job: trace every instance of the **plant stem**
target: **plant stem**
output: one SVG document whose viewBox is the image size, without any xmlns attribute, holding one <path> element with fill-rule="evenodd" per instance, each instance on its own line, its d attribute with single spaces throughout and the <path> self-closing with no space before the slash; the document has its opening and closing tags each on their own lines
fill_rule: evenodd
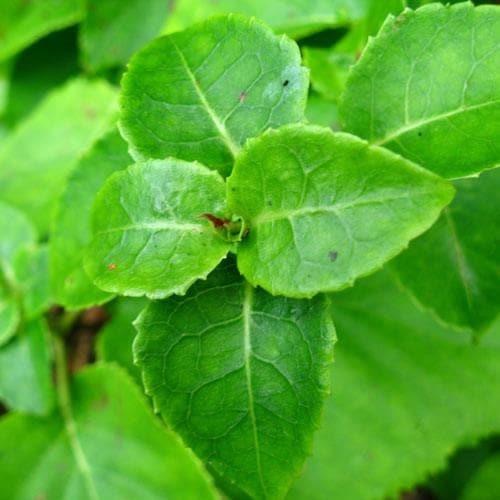
<svg viewBox="0 0 500 500">
<path fill-rule="evenodd" d="M 55 367 L 57 387 L 57 397 L 60 410 L 64 423 L 70 446 L 78 468 L 82 476 L 90 500 L 98 500 L 99 496 L 93 480 L 89 464 L 85 455 L 78 437 L 77 431 L 72 409 L 65 349 L 63 340 L 57 334 L 52 333 L 55 361 Z"/>
</svg>

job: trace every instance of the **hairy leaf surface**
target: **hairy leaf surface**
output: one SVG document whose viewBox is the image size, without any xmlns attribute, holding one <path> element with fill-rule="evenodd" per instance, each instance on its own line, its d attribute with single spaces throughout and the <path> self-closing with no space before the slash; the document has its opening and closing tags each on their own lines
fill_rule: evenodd
<svg viewBox="0 0 500 500">
<path fill-rule="evenodd" d="M 272 293 L 296 297 L 310 297 L 320 292 L 341 289 L 352 284 L 356 278 L 373 272 L 403 249 L 410 240 L 430 227 L 443 207 L 451 200 L 453 190 L 447 181 L 384 149 L 370 146 L 364 141 L 346 134 L 336 134 L 327 129 L 311 126 L 288 126 L 276 131 L 271 131 L 249 142 L 237 160 L 233 173 L 228 180 L 228 203 L 231 211 L 244 218 L 249 228 L 249 236 L 238 245 L 238 268 L 252 284 L 261 286 Z"/>
<path fill-rule="evenodd" d="M 128 166 L 132 161 L 127 152 L 127 146 L 116 129 L 101 138 L 78 163 L 70 175 L 57 207 L 51 230 L 50 249 L 50 274 L 51 284 L 57 302 L 69 309 L 79 309 L 102 303 L 110 299 L 112 295 L 97 288 L 88 277 L 83 267 L 84 248 L 91 242 L 90 213 L 96 194 L 111 174 Z"/>
<path fill-rule="evenodd" d="M 114 66 L 125 65 L 132 54 L 160 33 L 166 19 L 170 0 L 149 0 L 146 5 L 142 0 L 87 0 L 88 13 L 81 25 L 80 42 L 85 66 L 95 71 Z"/>
<path fill-rule="evenodd" d="M 185 297 L 150 303 L 135 323 L 139 333 L 134 346 L 135 359 L 142 369 L 146 390 L 165 419 L 211 468 L 254 498 L 282 498 L 311 449 L 313 431 L 318 427 L 323 400 L 328 389 L 328 366 L 331 361 L 334 333 L 324 296 L 306 301 L 271 296 L 262 290 L 253 288 L 242 279 L 231 262 L 225 262 L 204 282 L 197 283 Z"/>
<path fill-rule="evenodd" d="M 37 1 L 15 0 L 2 1 L 2 12 L 0 18 L 0 61 L 9 58 L 38 39 L 51 32 L 76 23 L 84 17 L 84 0 L 49 0 Z"/>
<path fill-rule="evenodd" d="M 53 408 L 55 399 L 51 363 L 52 357 L 49 345 L 48 331 L 44 319 L 39 319 L 25 323 L 15 338 L 0 348 L 0 399 L 10 409 L 26 413 L 38 415 L 48 415 Z"/>
<path fill-rule="evenodd" d="M 458 446 L 474 443 L 480 438 L 500 431 L 500 328 L 490 331 L 481 344 L 472 346 L 468 336 L 441 326 L 429 315 L 418 310 L 408 295 L 398 289 L 387 273 L 379 273 L 357 284 L 354 288 L 332 296 L 333 312 L 339 336 L 332 376 L 334 380 L 334 397 L 327 404 L 322 428 L 316 436 L 313 456 L 306 464 L 304 474 L 294 486 L 289 498 L 319 500 L 371 500 L 375 498 L 397 498 L 402 489 L 408 489 L 444 467 L 451 452 Z"/>
<path fill-rule="evenodd" d="M 488 5 L 475 7 L 469 2 L 447 7 L 436 3 L 415 11 L 407 10 L 396 18 L 391 16 L 383 26 L 377 37 L 369 43 L 361 58 L 350 74 L 340 110 L 345 130 L 397 152 L 446 178 L 469 176 L 500 164 L 500 71 L 500 53 L 497 35 L 500 31 L 500 8 Z"/>
<path fill-rule="evenodd" d="M 182 32 L 157 39 L 133 57 L 122 82 L 121 113 L 121 125 L 123 133 L 132 146 L 132 154 L 137 159 L 175 157 L 189 161 L 196 160 L 226 175 L 230 173 L 234 158 L 247 138 L 255 136 L 268 128 L 302 120 L 307 97 L 308 71 L 300 65 L 300 53 L 295 43 L 284 37 L 278 37 L 257 20 L 232 15 L 211 19 Z"/>
<path fill-rule="evenodd" d="M 42 419 L 16 414 L 7 415 L 0 420 L 0 497 L 16 500 L 42 497 L 66 500 L 136 498 L 151 500 L 160 498 L 215 499 L 216 495 L 205 472 L 194 455 L 183 446 L 176 436 L 161 427 L 151 413 L 142 396 L 126 374 L 117 367 L 100 364 L 84 370 L 76 376 L 72 385 L 72 420 L 64 421 L 58 416 Z"/>
<path fill-rule="evenodd" d="M 164 298 L 172 294 L 184 294 L 191 284 L 198 279 L 203 279 L 226 256 L 230 246 L 202 215 L 209 213 L 221 218 L 226 217 L 225 196 L 225 184 L 219 174 L 199 164 L 172 159 L 139 163 L 113 175 L 97 195 L 93 210 L 92 223 L 93 240 L 88 249 L 85 261 L 86 270 L 96 285 L 106 291 L 131 296 L 147 296 L 151 298 Z"/>
<path fill-rule="evenodd" d="M 76 79 L 49 94 L 35 110 L 0 146 L 0 198 L 19 208 L 29 216 L 41 233 L 47 231 L 57 195 L 60 191 L 69 172 L 78 158 L 108 127 L 115 114 L 115 90 L 105 82 Z"/>
<path fill-rule="evenodd" d="M 391 267 L 396 273 L 400 281 L 424 307 L 433 311 L 444 321 L 457 327 L 476 331 L 483 330 L 495 319 L 500 309 L 500 231 L 498 220 L 500 209 L 500 171 L 496 169 L 482 174 L 479 179 L 466 179 L 455 182 L 458 194 L 450 206 L 446 208 L 436 224 L 426 233 L 411 243 L 408 249 L 391 263 Z"/>
</svg>

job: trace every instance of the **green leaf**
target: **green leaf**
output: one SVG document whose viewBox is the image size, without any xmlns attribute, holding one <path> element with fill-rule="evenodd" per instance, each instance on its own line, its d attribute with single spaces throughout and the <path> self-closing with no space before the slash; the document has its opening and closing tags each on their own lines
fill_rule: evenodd
<svg viewBox="0 0 500 500">
<path fill-rule="evenodd" d="M 47 245 L 41 245 L 39 246 L 30 246 L 24 247 L 18 251 L 13 263 L 15 278 L 15 284 L 16 292 L 21 296 L 21 300 L 23 312 L 23 318 L 27 320 L 33 319 L 38 316 L 49 306 L 52 301 L 52 297 L 49 282 L 49 254 Z"/>
<path fill-rule="evenodd" d="M 142 0 L 129 0 L 125 2 L 121 0 L 87 0 L 87 15 L 81 26 L 80 37 L 80 42 L 84 64 L 93 71 L 97 71 L 114 66 L 125 65 L 132 54 L 160 33 L 167 17 L 170 1 L 160 0 L 149 0 L 146 6 Z"/>
<path fill-rule="evenodd" d="M 135 360 L 141 366 L 146 392 L 153 397 L 155 406 L 165 419 L 211 468 L 254 498 L 282 498 L 310 452 L 313 432 L 318 427 L 324 397 L 328 390 L 328 366 L 331 362 L 334 334 L 325 297 L 319 297 L 309 302 L 271 296 L 259 289 L 254 289 L 242 279 L 231 262 L 225 262 L 204 282 L 197 283 L 185 298 L 173 297 L 166 301 L 150 303 L 135 323 L 139 334 L 134 345 Z"/>
<path fill-rule="evenodd" d="M 184 294 L 191 284 L 198 279 L 204 279 L 213 268 L 225 257 L 231 245 L 201 215 L 209 213 L 225 219 L 225 184 L 219 174 L 199 164 L 173 159 L 165 159 L 139 163 L 113 175 L 99 192 L 94 205 L 92 221 L 93 240 L 88 249 L 85 260 L 86 270 L 96 285 L 106 291 L 131 296 L 146 296 L 150 298 L 164 298 L 172 294 Z"/>
<path fill-rule="evenodd" d="M 381 148 L 370 146 L 364 141 L 346 134 L 336 134 L 327 129 L 311 126 L 288 126 L 276 131 L 272 130 L 248 143 L 236 162 L 233 173 L 228 180 L 228 204 L 231 211 L 244 219 L 249 227 L 249 236 L 238 245 L 238 268 L 252 284 L 261 286 L 271 293 L 295 297 L 310 297 L 319 292 L 337 290 L 353 284 L 355 279 L 375 271 L 404 248 L 410 240 L 429 228 L 436 219 L 440 211 L 452 198 L 453 189 L 447 182 L 404 159 Z"/>
<path fill-rule="evenodd" d="M 433 311 L 444 321 L 463 329 L 477 331 L 484 330 L 496 317 L 500 308 L 500 229 L 498 223 L 498 214 L 500 210 L 500 170 L 492 170 L 481 175 L 479 179 L 467 179 L 456 182 L 457 195 L 452 204 L 444 210 L 438 221 L 430 230 L 410 244 L 409 249 L 391 263 L 391 267 L 396 273 L 401 283 L 424 307 Z"/>
<path fill-rule="evenodd" d="M 337 105 L 335 103 L 328 100 L 313 92 L 308 97 L 306 112 L 306 117 L 308 122 L 331 128 L 332 130 L 336 131 L 340 129 L 338 121 Z"/>
<path fill-rule="evenodd" d="M 84 0 L 45 0 L 41 1 L 9 0 L 2 2 L 2 14 L 0 18 L 0 61 L 10 57 L 37 40 L 51 32 L 79 22 L 84 17 Z"/>
<path fill-rule="evenodd" d="M 498 138 L 500 131 L 500 52 L 494 34 L 500 31 L 500 9 L 495 6 L 474 7 L 469 2 L 447 7 L 437 3 L 413 11 L 407 10 L 396 18 L 392 16 L 384 24 L 377 37 L 371 41 L 350 74 L 340 108 L 343 126 L 346 130 L 397 152 L 446 178 L 465 177 L 499 165 L 500 149 Z"/>
<path fill-rule="evenodd" d="M 0 347 L 4 344 L 15 334 L 21 318 L 20 309 L 16 299 L 0 280 Z"/>
<path fill-rule="evenodd" d="M 26 323 L 15 338 L 0 348 L 0 398 L 10 409 L 37 415 L 48 415 L 53 408 L 55 400 L 51 365 L 52 355 L 48 343 L 48 332 L 44 320 L 39 319 Z"/>
<path fill-rule="evenodd" d="M 115 362 L 127 370 L 142 387 L 142 382 L 139 368 L 134 364 L 132 350 L 132 344 L 136 335 L 136 331 L 132 324 L 147 303 L 146 299 L 131 298 L 127 297 L 120 297 L 111 303 L 107 308 L 110 314 L 110 319 L 99 332 L 96 344 L 96 349 L 98 358 L 109 362 Z"/>
<path fill-rule="evenodd" d="M 46 419 L 34 418 L 19 414 L 8 415 L 0 420 L 0 494 L 2 498 L 19 499 L 47 497 L 68 500 L 89 498 L 96 499 L 140 498 L 147 500 L 165 498 L 193 500 L 202 499 L 215 499 L 216 495 L 205 472 L 192 453 L 181 444 L 177 437 L 159 426 L 136 387 L 119 368 L 100 364 L 86 369 L 76 376 L 72 385 L 72 409 L 73 419 L 65 422 L 58 416 Z"/>
<path fill-rule="evenodd" d="M 440 325 L 427 314 L 418 310 L 408 296 L 397 288 L 387 273 L 380 273 L 359 283 L 354 288 L 332 296 L 333 312 L 340 340 L 336 348 L 336 361 L 333 368 L 334 396 L 327 404 L 323 426 L 316 436 L 313 457 L 307 462 L 304 473 L 292 490 L 289 499 L 332 500 L 371 500 L 377 498 L 398 498 L 401 490 L 411 488 L 429 475 L 445 467 L 448 456 L 458 446 L 475 442 L 481 437 L 500 432 L 500 327 L 489 333 L 481 344 L 472 346 L 468 337 Z"/>
<path fill-rule="evenodd" d="M 115 128 L 97 142 L 92 147 L 80 160 L 70 175 L 55 212 L 51 230 L 50 249 L 50 281 L 57 302 L 69 309 L 83 309 L 96 304 L 100 304 L 112 298 L 110 294 L 102 291 L 95 287 L 85 272 L 83 266 L 85 247 L 91 242 L 90 213 L 96 194 L 111 174 L 128 166 L 132 161 L 127 152 L 127 146 Z"/>
<path fill-rule="evenodd" d="M 500 474 L 500 452 L 487 460 L 481 465 L 466 487 L 461 499 L 462 500 L 497 500 L 500 496 L 500 484 L 499 480 Z"/>
<path fill-rule="evenodd" d="M 305 0 L 275 0 L 271 1 L 259 0 L 226 0 L 210 1 L 176 0 L 174 11 L 168 20 L 167 27 L 170 31 L 177 31 L 216 14 L 238 13 L 248 16 L 254 16 L 263 20 L 277 32 L 287 33 L 291 37 L 298 38 L 333 27 L 347 24 L 354 20 L 362 18 L 366 15 L 368 0 L 316 0 L 312 2 Z"/>
<path fill-rule="evenodd" d="M 182 32 L 157 39 L 133 57 L 122 82 L 121 112 L 121 129 L 132 147 L 132 155 L 137 159 L 175 157 L 186 160 L 197 160 L 225 175 L 229 174 L 235 157 L 247 138 L 258 135 L 268 128 L 303 120 L 308 84 L 308 71 L 300 65 L 300 53 L 295 43 L 284 37 L 277 37 L 265 26 L 256 20 L 232 15 L 212 19 Z"/>
<path fill-rule="evenodd" d="M 115 115 L 115 90 L 105 82 L 76 79 L 49 94 L 28 118 L 4 141 L 0 145 L 0 198 L 19 208 L 29 216 L 41 233 L 47 232 L 54 204 L 69 172 L 78 158 L 109 126 Z"/>
</svg>

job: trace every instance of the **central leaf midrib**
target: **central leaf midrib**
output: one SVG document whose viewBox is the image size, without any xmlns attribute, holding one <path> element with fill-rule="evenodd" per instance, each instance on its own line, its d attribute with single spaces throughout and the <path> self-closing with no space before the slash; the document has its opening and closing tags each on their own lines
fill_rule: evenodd
<svg viewBox="0 0 500 500">
<path fill-rule="evenodd" d="M 139 230 L 164 231 L 168 230 L 188 232 L 199 233 L 208 232 L 212 230 L 209 227 L 201 224 L 186 223 L 171 221 L 155 221 L 151 222 L 145 222 L 132 224 L 110 228 L 97 231 L 96 235 L 106 234 L 115 232 L 119 232 Z"/>
<path fill-rule="evenodd" d="M 260 484 L 264 494 L 267 496 L 266 487 L 264 481 L 260 456 L 260 448 L 253 396 L 251 365 L 252 350 L 251 341 L 251 319 L 252 313 L 254 288 L 246 281 L 244 290 L 243 313 L 244 339 L 244 363 L 247 389 L 248 393 L 249 416 L 251 421 L 253 436 L 256 459 L 257 470 Z"/>
<path fill-rule="evenodd" d="M 170 40 L 181 61 L 184 68 L 189 77 L 195 91 L 201 103 L 208 115 L 234 159 L 239 154 L 240 148 L 216 113 L 211 106 L 207 98 L 201 89 L 194 74 L 191 70 L 183 53 L 178 47 L 171 36 Z"/>
</svg>

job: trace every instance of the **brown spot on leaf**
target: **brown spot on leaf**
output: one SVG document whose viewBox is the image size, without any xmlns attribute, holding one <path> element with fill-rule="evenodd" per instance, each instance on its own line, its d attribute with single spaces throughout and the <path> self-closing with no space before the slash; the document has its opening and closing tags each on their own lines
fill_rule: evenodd
<svg viewBox="0 0 500 500">
<path fill-rule="evenodd" d="M 113 271 L 116 270 L 116 266 L 117 267 L 115 263 L 111 263 L 107 266 L 109 270 L 109 271 Z"/>
<path fill-rule="evenodd" d="M 239 102 L 242 103 L 244 102 L 247 96 L 246 92 L 242 91 L 239 96 Z"/>
<path fill-rule="evenodd" d="M 338 252 L 334 250 L 331 250 L 328 255 L 331 262 L 335 262 L 337 260 L 338 256 Z"/>
</svg>

